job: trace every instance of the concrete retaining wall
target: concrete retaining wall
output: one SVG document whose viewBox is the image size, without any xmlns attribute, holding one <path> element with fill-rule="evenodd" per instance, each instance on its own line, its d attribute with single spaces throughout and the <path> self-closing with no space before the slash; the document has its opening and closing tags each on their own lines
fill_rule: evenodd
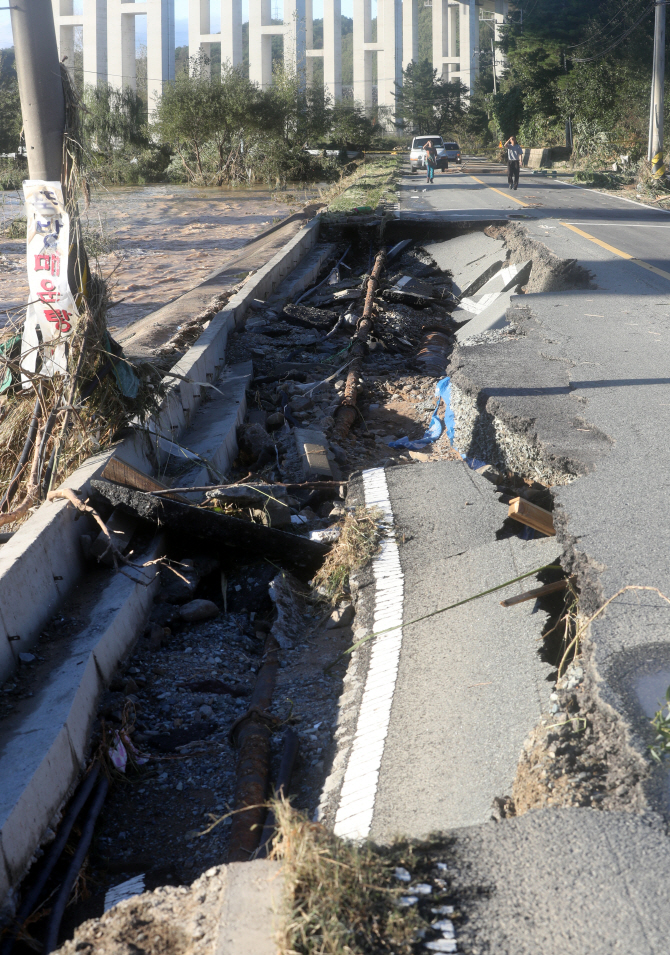
<svg viewBox="0 0 670 955">
<path fill-rule="evenodd" d="M 79 537 L 88 530 L 87 520 L 81 518 L 66 501 L 44 503 L 19 529 L 9 543 L 0 547 L 0 682 L 6 680 L 16 667 L 19 653 L 28 651 L 35 643 L 39 634 L 83 571 Z M 213 382 L 224 364 L 228 334 L 241 324 L 252 300 L 267 298 L 317 242 L 320 223 L 318 216 L 291 239 L 266 265 L 247 280 L 242 288 L 212 320 L 198 340 L 172 369 L 179 378 L 169 375 L 163 380 L 170 386 L 157 417 L 148 423 L 146 431 L 125 439 L 117 446 L 91 458 L 68 478 L 62 485 L 87 494 L 90 480 L 98 477 L 111 457 L 117 454 L 127 463 L 151 474 L 157 459 L 158 439 L 178 440 L 185 430 L 202 397 L 202 382 Z"/>
<path fill-rule="evenodd" d="M 0 734 L 0 910 L 11 911 L 12 890 L 19 885 L 46 830 L 85 765 L 90 728 L 102 691 L 111 679 L 120 660 L 129 652 L 146 620 L 158 583 L 156 568 L 149 569 L 140 583 L 120 574 L 113 575 L 92 612 L 89 624 L 76 636 L 66 658 L 49 675 L 49 679 L 26 708 L 5 723 Z M 18 654 L 31 648 L 84 570 L 79 537 L 88 530 L 87 521 L 64 501 L 44 503 L 0 550 L 0 683 L 16 668 Z M 317 242 L 320 223 L 318 218 L 301 231 L 231 299 L 166 378 L 169 389 L 158 414 L 145 430 L 138 430 L 115 447 L 91 458 L 67 479 L 63 485 L 87 494 L 92 479 L 97 478 L 113 455 L 150 474 L 161 439 L 177 440 L 186 430 L 205 390 L 201 385 L 216 378 L 224 364 L 228 332 L 241 325 L 251 300 L 268 297 Z M 147 559 L 163 553 L 163 541 L 157 538 Z"/>
</svg>

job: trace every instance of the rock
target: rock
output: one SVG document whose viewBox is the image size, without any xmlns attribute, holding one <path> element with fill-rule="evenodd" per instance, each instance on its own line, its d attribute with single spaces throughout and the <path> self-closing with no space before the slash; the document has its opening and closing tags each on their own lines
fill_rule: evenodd
<svg viewBox="0 0 670 955">
<path fill-rule="evenodd" d="M 285 419 L 284 414 L 280 412 L 276 412 L 271 414 L 267 416 L 267 428 L 271 430 L 275 430 L 282 427 L 284 425 Z"/>
<path fill-rule="evenodd" d="M 329 442 L 331 450 L 334 456 L 337 463 L 341 465 L 346 465 L 348 458 L 347 452 L 343 448 L 337 444 L 331 441 Z"/>
<path fill-rule="evenodd" d="M 37 657 L 33 654 L 28 652 L 19 653 L 19 659 L 21 663 L 28 664 L 34 663 Z"/>
<path fill-rule="evenodd" d="M 343 518 L 346 514 L 346 509 L 344 505 L 337 503 L 331 506 L 331 508 L 326 516 L 327 516 L 329 520 L 337 520 Z"/>
<path fill-rule="evenodd" d="M 353 621 L 354 615 L 354 606 L 350 603 L 344 603 L 337 608 L 332 612 L 325 629 L 331 629 L 348 626 Z"/>
<path fill-rule="evenodd" d="M 420 883 L 412 886 L 412 891 L 416 894 L 422 896 L 426 896 L 432 894 L 432 885 L 425 883 Z"/>
<path fill-rule="evenodd" d="M 400 881 L 408 883 L 411 881 L 411 875 L 407 869 L 403 867 L 396 867 L 394 871 L 394 877 Z"/>
<path fill-rule="evenodd" d="M 264 450 L 274 447 L 272 439 L 266 430 L 260 424 L 251 424 L 245 429 L 240 441 L 240 445 L 243 450 L 250 454 L 253 460 L 256 460 Z"/>
<path fill-rule="evenodd" d="M 309 507 L 304 507 L 300 512 L 300 516 L 306 519 L 306 521 L 310 522 L 316 519 L 316 515 L 314 511 Z"/>
<path fill-rule="evenodd" d="M 432 454 L 424 452 L 410 450 L 409 455 L 411 459 L 421 462 L 429 462 L 432 458 Z"/>
<path fill-rule="evenodd" d="M 290 399 L 289 405 L 291 410 L 296 413 L 305 411 L 313 407 L 313 401 L 308 395 L 297 395 Z"/>
<path fill-rule="evenodd" d="M 139 690 L 138 685 L 134 679 L 131 678 L 126 682 L 123 693 L 127 696 L 131 694 L 136 694 Z"/>
<path fill-rule="evenodd" d="M 204 704 L 199 707 L 200 718 L 204 720 L 211 720 L 214 716 L 214 712 L 211 706 Z"/>
<path fill-rule="evenodd" d="M 169 628 L 162 627 L 158 625 L 154 624 L 151 628 L 149 637 L 150 647 L 153 650 L 158 650 L 162 645 L 163 640 L 166 635 L 166 629 L 169 635 Z"/>
<path fill-rule="evenodd" d="M 274 578 L 269 587 L 269 595 L 276 607 L 277 615 L 270 631 L 282 649 L 290 649 L 293 645 L 293 638 L 303 632 L 304 624 L 294 592 L 300 592 L 300 584 L 284 572 Z"/>
<path fill-rule="evenodd" d="M 203 599 L 196 599 L 182 606 L 179 613 L 182 620 L 187 623 L 196 622 L 212 619 L 220 614 L 219 608 L 211 601 Z"/>
<path fill-rule="evenodd" d="M 291 304 L 286 304 L 283 310 L 283 317 L 291 324 L 307 328 L 317 329 L 323 332 L 329 331 L 337 321 L 339 316 L 337 312 L 307 306 Z"/>
<path fill-rule="evenodd" d="M 177 574 L 168 567 L 162 566 L 160 572 L 162 583 L 160 598 L 162 602 L 177 604 L 191 600 L 200 580 L 200 574 L 195 565 L 195 561 L 189 558 L 182 558 L 176 568 Z"/>
</svg>

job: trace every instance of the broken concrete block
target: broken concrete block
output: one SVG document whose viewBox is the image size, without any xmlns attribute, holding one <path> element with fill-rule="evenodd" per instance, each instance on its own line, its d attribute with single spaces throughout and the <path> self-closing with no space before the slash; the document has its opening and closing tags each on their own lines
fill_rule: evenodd
<svg viewBox="0 0 670 955">
<path fill-rule="evenodd" d="M 472 232 L 450 240 L 430 243 L 425 246 L 426 250 L 431 256 L 441 270 L 451 272 L 453 277 L 453 292 L 460 297 L 474 295 L 504 265 L 507 255 L 502 241 L 490 238 L 482 232 Z"/>
<path fill-rule="evenodd" d="M 312 480 L 320 478 L 334 479 L 327 453 L 328 449 L 328 442 L 323 432 L 309 429 L 295 429 L 294 433 L 298 452 L 301 460 L 305 480 Z"/>
<path fill-rule="evenodd" d="M 459 344 L 463 343 L 472 338 L 485 332 L 497 329 L 501 329 L 508 325 L 507 312 L 510 306 L 511 299 L 517 292 L 513 289 L 498 296 L 480 313 L 472 318 L 456 332 L 455 337 Z M 458 309 L 452 314 L 455 321 L 463 321 L 470 314 L 464 310 Z"/>
<path fill-rule="evenodd" d="M 345 603 L 334 609 L 326 625 L 326 629 L 333 629 L 341 627 L 349 626 L 353 620 L 355 611 L 352 603 Z"/>
<path fill-rule="evenodd" d="M 211 601 L 203 599 L 196 599 L 182 606 L 179 612 L 180 617 L 184 622 L 191 623 L 212 619 L 219 615 L 219 609 L 216 604 Z"/>
</svg>

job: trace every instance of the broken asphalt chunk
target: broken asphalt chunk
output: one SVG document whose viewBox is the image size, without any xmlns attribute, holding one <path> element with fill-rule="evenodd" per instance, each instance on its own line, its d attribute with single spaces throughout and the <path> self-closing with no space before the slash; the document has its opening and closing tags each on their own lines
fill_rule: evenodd
<svg viewBox="0 0 670 955">
<path fill-rule="evenodd" d="M 300 572 L 317 570 L 331 547 L 326 543 L 311 541 L 302 537 L 260 524 L 255 524 L 206 509 L 180 503 L 164 498 L 95 480 L 91 482 L 93 492 L 114 505 L 118 506 L 144 520 L 163 527 L 171 538 L 191 545 L 194 538 L 216 545 L 263 557 Z"/>
</svg>

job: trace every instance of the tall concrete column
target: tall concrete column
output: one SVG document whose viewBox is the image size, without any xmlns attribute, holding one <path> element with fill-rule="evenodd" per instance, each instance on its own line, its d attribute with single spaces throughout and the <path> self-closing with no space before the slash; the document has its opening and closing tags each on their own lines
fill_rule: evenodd
<svg viewBox="0 0 670 955">
<path fill-rule="evenodd" d="M 367 109 L 372 108 L 372 50 L 368 48 L 371 46 L 371 0 L 354 0 L 353 9 L 353 93 L 355 102 L 360 104 Z"/>
<path fill-rule="evenodd" d="M 284 0 L 284 28 L 283 32 L 284 40 L 284 64 L 296 72 L 304 85 L 306 66 L 306 0 Z"/>
<path fill-rule="evenodd" d="M 494 39 L 497 44 L 502 38 L 501 28 L 508 18 L 508 4 L 507 0 L 494 0 L 494 9 L 493 14 L 495 22 L 494 25 Z M 502 50 L 496 47 L 496 62 L 498 70 L 503 70 L 507 68 L 507 58 Z"/>
<path fill-rule="evenodd" d="M 379 106 L 394 107 L 395 101 L 396 84 L 402 84 L 402 11 L 401 0 L 378 0 L 378 16 L 377 20 L 378 40 L 382 44 L 382 49 L 378 55 L 378 102 Z"/>
<path fill-rule="evenodd" d="M 418 0 L 402 0 L 402 15 L 403 19 L 402 30 L 402 66 L 405 70 L 410 63 L 418 61 Z"/>
<path fill-rule="evenodd" d="M 459 73 L 461 80 L 468 88 L 470 92 L 474 91 L 479 65 L 479 61 L 475 53 L 479 45 L 479 23 L 477 7 L 474 0 L 459 0 L 459 30 L 460 34 L 459 67 Z"/>
<path fill-rule="evenodd" d="M 193 58 L 203 54 L 208 59 L 211 55 L 211 44 L 204 39 L 211 33 L 210 14 L 210 0 L 189 0 L 188 15 L 188 32 L 189 66 L 190 73 L 194 71 Z"/>
<path fill-rule="evenodd" d="M 324 75 L 324 89 L 335 102 L 342 99 L 342 63 L 341 40 L 341 0 L 324 0 L 323 32 L 324 42 L 323 53 Z M 311 23 L 311 0 L 309 0 L 310 6 L 310 17 L 307 21 Z M 312 45 L 311 39 L 308 46 Z"/>
<path fill-rule="evenodd" d="M 432 22 L 433 68 L 438 71 L 438 76 L 448 77 L 448 66 L 445 60 L 449 55 L 449 19 L 450 13 L 449 0 L 433 0 L 432 7 Z"/>
<path fill-rule="evenodd" d="M 242 5 L 241 0 L 221 0 L 221 63 L 229 62 L 234 67 L 241 66 L 243 59 L 242 34 Z"/>
<path fill-rule="evenodd" d="M 84 80 L 86 84 L 94 84 L 103 85 L 107 83 L 107 0 L 83 0 L 83 58 Z"/>
<path fill-rule="evenodd" d="M 305 0 L 305 36 L 306 52 L 305 73 L 306 83 L 309 88 L 313 85 L 314 77 L 314 59 L 318 56 L 323 57 L 323 51 L 316 51 L 316 57 L 313 45 L 314 41 L 313 36 L 313 0 Z"/>
<path fill-rule="evenodd" d="M 271 26 L 271 0 L 249 0 L 249 79 L 263 89 L 267 89 L 272 84 L 272 43 L 271 34 L 265 31 Z"/>
<path fill-rule="evenodd" d="M 129 2 L 122 0 L 108 0 L 108 63 L 110 83 L 118 89 L 126 87 L 136 90 L 135 16 L 147 16 L 147 52 L 148 106 L 149 118 L 153 115 L 157 98 L 162 94 L 165 82 L 174 81 L 175 49 L 175 31 L 174 0 L 146 0 L 140 3 Z"/>
</svg>

